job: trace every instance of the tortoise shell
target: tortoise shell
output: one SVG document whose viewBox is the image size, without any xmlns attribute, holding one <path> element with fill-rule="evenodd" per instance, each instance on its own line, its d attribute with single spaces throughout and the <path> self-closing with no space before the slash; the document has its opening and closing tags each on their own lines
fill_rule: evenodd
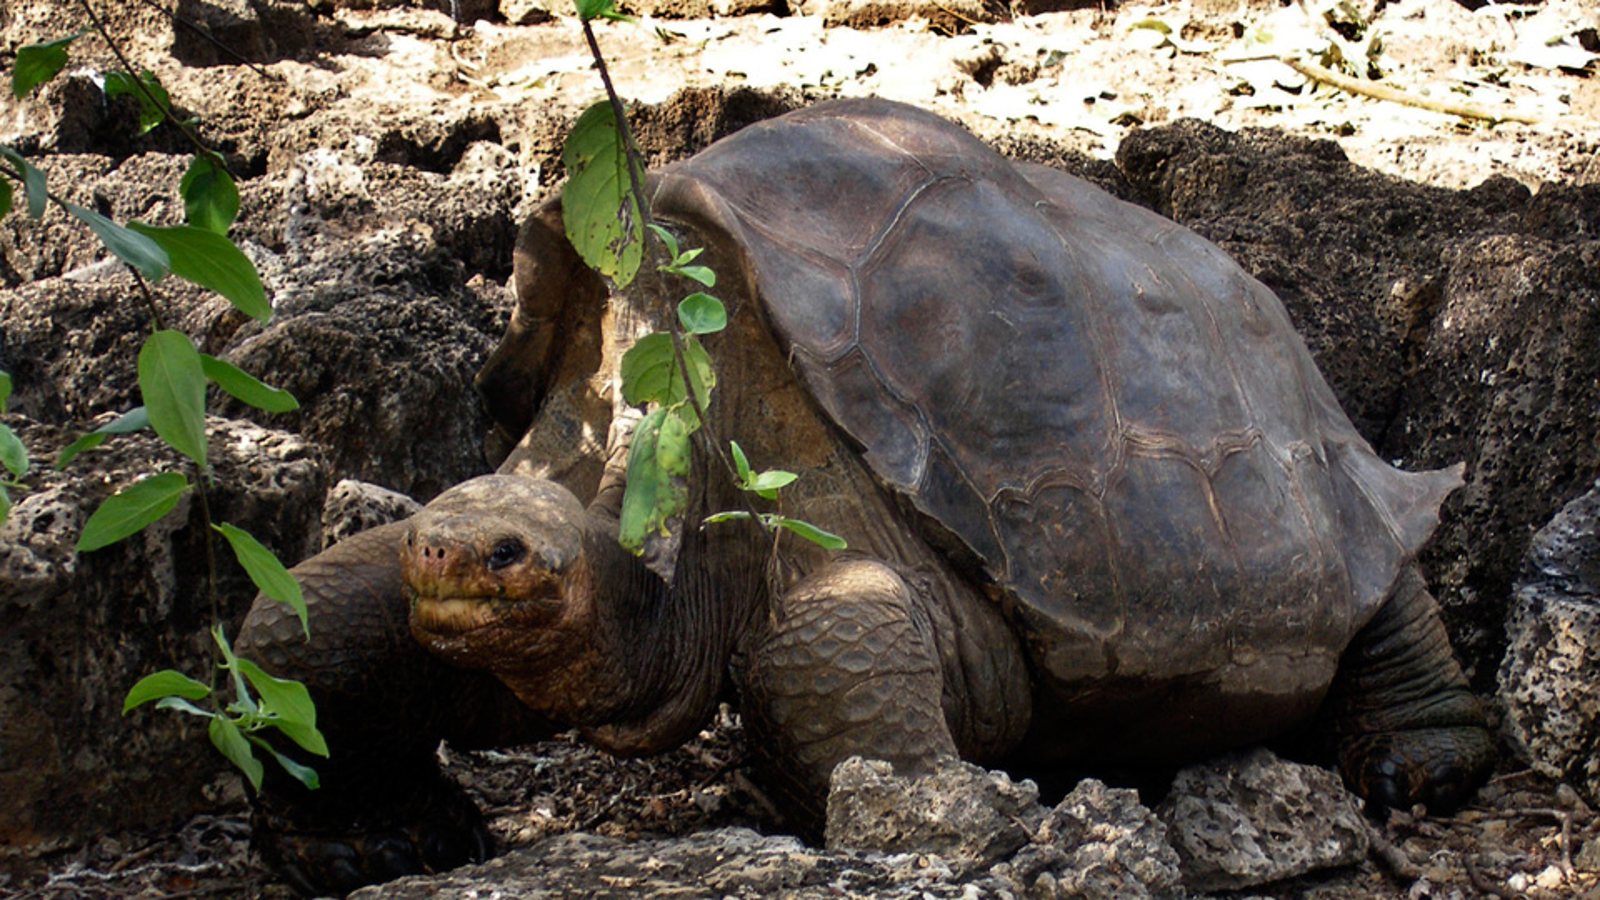
<svg viewBox="0 0 1600 900">
<path fill-rule="evenodd" d="M 1006 160 L 965 130 L 930 113 L 878 99 L 826 103 L 746 129 L 661 174 L 655 200 L 656 213 L 719 232 L 743 251 L 771 328 L 802 381 L 885 486 L 926 517 L 924 531 L 997 585 L 1043 672 L 1062 682 L 1247 670 L 1320 691 L 1347 642 L 1384 600 L 1393 582 L 1436 526 L 1440 502 L 1460 482 L 1459 469 L 1407 474 L 1380 460 L 1344 414 L 1278 299 L 1213 244 L 1179 225 L 1058 171 Z"/>
</svg>

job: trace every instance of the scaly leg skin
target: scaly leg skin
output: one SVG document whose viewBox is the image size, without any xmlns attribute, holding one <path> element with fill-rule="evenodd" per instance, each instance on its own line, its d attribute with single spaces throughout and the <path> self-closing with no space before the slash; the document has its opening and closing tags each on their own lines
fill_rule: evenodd
<svg viewBox="0 0 1600 900">
<path fill-rule="evenodd" d="M 1495 747 L 1481 706 L 1454 657 L 1436 603 L 1414 566 L 1401 575 L 1387 602 L 1346 651 L 1327 703 L 1338 742 L 1340 766 L 1346 782 L 1367 801 L 1368 812 L 1376 814 L 1388 809 L 1409 809 L 1419 802 L 1435 813 L 1448 813 L 1465 803 L 1486 779 L 1494 763 Z"/>
<path fill-rule="evenodd" d="M 820 836 L 831 773 L 836 764 L 853 755 L 889 761 L 900 776 L 926 774 L 938 758 L 958 755 L 941 707 L 942 679 L 929 621 L 918 610 L 909 587 L 891 568 L 875 561 L 853 560 L 832 564 L 790 589 L 771 623 L 750 648 L 742 707 L 759 773 L 786 810 L 797 811 L 793 826 L 811 839 Z"/>
<path fill-rule="evenodd" d="M 261 793 L 253 798 L 253 841 L 263 856 L 297 890 L 308 895 L 343 894 L 360 886 L 483 860 L 492 853 L 492 842 L 479 812 L 461 790 L 440 773 L 435 754 L 441 738 L 476 747 L 538 739 L 553 730 L 519 705 L 505 688 L 488 675 L 452 669 L 430 655 L 410 637 L 407 601 L 399 574 L 398 551 L 406 524 L 396 523 L 353 536 L 293 569 L 309 604 L 311 639 L 307 642 L 295 613 L 283 604 L 259 596 L 248 615 L 235 648 L 273 674 L 305 682 L 317 707 L 317 723 L 329 743 L 330 758 L 321 760 L 276 741 L 278 748 L 319 771 L 321 788 L 309 792 L 269 760 Z"/>
</svg>

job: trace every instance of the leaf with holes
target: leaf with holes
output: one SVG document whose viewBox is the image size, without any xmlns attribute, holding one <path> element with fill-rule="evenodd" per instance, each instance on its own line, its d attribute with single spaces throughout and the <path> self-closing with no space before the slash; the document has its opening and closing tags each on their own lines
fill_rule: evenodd
<svg viewBox="0 0 1600 900">
<path fill-rule="evenodd" d="M 632 282 L 641 262 L 644 236 L 639 197 L 635 197 L 628 171 L 629 157 L 611 104 L 603 100 L 587 109 L 574 125 L 565 142 L 562 157 L 569 177 L 562 191 L 563 224 L 568 238 L 586 264 L 622 288 Z M 643 171 L 635 171 L 642 185 Z"/>
<path fill-rule="evenodd" d="M 667 534 L 674 519 L 680 518 L 688 503 L 687 480 L 689 469 L 690 445 L 688 424 L 671 408 L 661 408 L 645 416 L 635 428 L 631 442 L 627 472 L 627 483 L 622 506 L 619 539 L 623 546 L 636 554 L 643 552 L 647 537 L 653 534 Z"/>
</svg>

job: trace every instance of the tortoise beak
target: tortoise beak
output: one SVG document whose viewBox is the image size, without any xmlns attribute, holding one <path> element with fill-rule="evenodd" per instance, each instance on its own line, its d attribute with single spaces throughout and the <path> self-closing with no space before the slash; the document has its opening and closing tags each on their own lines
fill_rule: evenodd
<svg viewBox="0 0 1600 900">
<path fill-rule="evenodd" d="M 561 584 L 568 561 L 547 553 L 533 553 L 515 537 L 461 534 L 462 528 L 450 528 L 451 523 L 434 523 L 426 530 L 413 526 L 402 548 L 401 571 L 410 596 L 412 626 L 434 634 L 460 633 L 498 622 L 514 612 L 525 618 L 529 612 L 550 614 L 560 608 Z"/>
</svg>

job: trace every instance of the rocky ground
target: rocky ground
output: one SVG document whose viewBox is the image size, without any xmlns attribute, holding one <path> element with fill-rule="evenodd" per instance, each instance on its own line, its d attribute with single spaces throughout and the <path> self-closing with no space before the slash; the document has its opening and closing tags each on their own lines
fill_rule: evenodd
<svg viewBox="0 0 1600 900">
<path fill-rule="evenodd" d="M 1467 415 L 1406 418 L 1405 374 L 1428 362 L 1420 345 L 1395 356 L 1383 339 L 1413 327 L 1410 299 L 1452 306 L 1397 278 L 1444 252 L 1419 232 L 1446 233 L 1514 209 L 1537 229 L 1592 229 L 1539 218 L 1541 196 L 1556 210 L 1564 190 L 1600 183 L 1600 82 L 1594 77 L 1600 15 L 1592 1 L 1468 8 L 1443 0 L 1348 4 L 1191 2 L 1046 10 L 1043 4 L 809 2 L 797 5 L 664 2 L 641 8 L 642 23 L 601 29 L 622 92 L 640 102 L 644 142 L 656 161 L 679 157 L 744 123 L 820 97 L 873 94 L 919 103 L 958 120 L 1008 153 L 1060 163 L 1204 230 L 1284 295 L 1356 421 L 1394 457 L 1443 465 L 1469 451 L 1415 440 L 1401 423 L 1434 421 L 1440 434 L 1468 431 Z M 328 474 L 299 477 L 295 490 L 313 496 L 338 476 L 361 475 L 423 498 L 484 467 L 478 448 L 488 422 L 475 408 L 451 417 L 443 451 L 421 451 L 408 439 L 420 420 L 390 411 L 396 395 L 421 408 L 458 400 L 503 318 L 511 223 L 559 179 L 559 137 L 598 90 L 576 23 L 526 0 L 466 0 L 434 10 L 392 4 L 183 2 L 180 8 L 262 63 L 259 71 L 235 63 L 142 5 L 105 7 L 134 60 L 153 69 L 245 176 L 245 211 L 236 232 L 255 256 L 288 324 L 259 332 L 198 301 L 188 307 L 192 331 L 300 395 L 328 398 L 293 420 L 273 422 L 314 442 Z M 1274 898 L 1600 897 L 1600 822 L 1574 792 L 1508 758 L 1474 806 L 1452 818 L 1398 816 L 1380 826 L 1368 861 L 1254 890 Z M 571 739 L 489 753 L 445 752 L 450 770 L 480 798 L 505 849 L 575 832 L 632 840 L 772 822 L 771 810 L 744 777 L 740 730 L 731 715 L 690 745 L 655 760 L 616 761 Z M 224 773 L 205 792 L 212 810 L 156 829 L 113 824 L 87 839 L 47 841 L 8 857 L 0 897 L 286 897 L 289 891 L 251 856 L 237 782 Z M 51 448 L 97 414 L 129 405 L 128 373 L 53 356 L 66 295 L 87 332 L 121 289 L 92 274 L 98 250 L 59 221 L 21 227 L 12 216 L 0 231 L 7 323 L 0 361 L 56 388 L 18 392 L 25 440 Z M 1520 545 L 1600 464 L 1582 445 L 1551 467 L 1486 472 L 1451 515 L 1430 565 L 1449 586 L 1453 631 L 1487 692 L 1503 638 L 1484 618 L 1502 610 Z M 53 164 L 59 190 L 101 202 L 118 217 L 173 215 L 167 191 L 182 141 L 161 129 L 135 142 L 81 73 L 31 102 L 0 101 L 0 139 Z M 1394 227 L 1393 266 L 1330 273 L 1313 257 L 1344 211 L 1334 198 L 1281 194 L 1229 166 L 1276 176 L 1340 167 L 1344 156 L 1357 167 L 1322 183 L 1363 191 L 1370 171 L 1404 180 L 1384 195 Z M 0 8 L 0 62 L 21 43 L 57 37 L 81 24 L 71 3 Z M 1274 60 L 1285 56 L 1335 67 L 1334 56 L 1404 92 L 1407 103 L 1353 96 Z M 1318 299 L 1336 292 L 1333 281 L 1395 299 L 1400 325 L 1365 333 Z M 439 348 L 428 374 L 397 385 L 383 367 L 416 345 Z M 1258 193 L 1276 219 L 1229 219 L 1219 193 Z M 381 322 L 372 341 L 346 333 L 339 317 L 365 303 Z M 1186 116 L 1230 129 L 1273 128 L 1235 140 L 1192 126 L 1152 130 Z M 1526 482 L 1539 501 L 1505 502 L 1490 477 Z M 1536 429 L 1541 441 L 1588 433 L 1553 414 Z M 1436 190 L 1481 187 L 1459 208 Z M 1498 370 L 1508 382 L 1534 362 L 1512 357 Z M 1443 101 L 1476 108 L 1472 117 L 1422 108 Z M 104 65 L 105 49 L 85 44 L 78 64 Z M 93 346 L 94 358 L 127 351 L 112 338 Z M 1524 280 L 1542 277 L 1518 257 L 1506 266 Z M 368 424 L 360 440 L 343 433 L 354 414 Z M 316 334 L 318 353 L 291 350 L 304 334 Z M 1558 407 L 1538 391 L 1510 403 Z M 37 494 L 73 486 L 41 475 Z"/>
</svg>

